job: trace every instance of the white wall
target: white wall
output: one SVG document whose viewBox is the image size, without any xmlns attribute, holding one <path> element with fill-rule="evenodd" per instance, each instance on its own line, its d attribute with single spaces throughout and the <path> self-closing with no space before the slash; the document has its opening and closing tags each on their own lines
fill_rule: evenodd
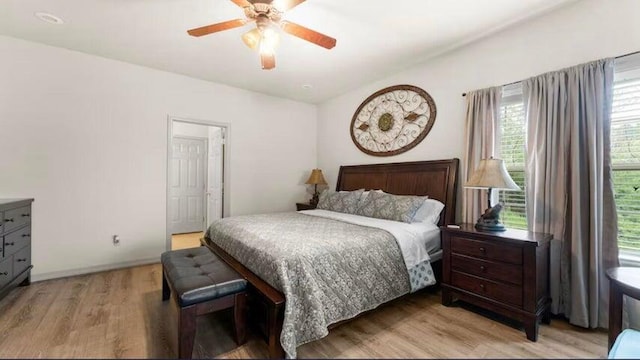
<svg viewBox="0 0 640 360">
<path fill-rule="evenodd" d="M 231 215 L 290 210 L 295 209 L 295 202 L 306 198 L 304 178 L 316 164 L 316 107 L 304 104 L 93 56 L 6 37 L 0 37 L 0 197 L 34 197 L 33 236 L 34 279 L 66 274 L 75 269 L 96 269 L 124 263 L 155 259 L 165 250 L 167 126 L 167 115 L 230 123 L 231 190 Z M 119 234 L 123 240 L 116 248 L 111 244 L 111 234 Z"/>
<path fill-rule="evenodd" d="M 318 110 L 318 165 L 324 172 L 329 183 L 335 184 L 340 165 L 423 160 L 463 157 L 463 130 L 465 102 L 461 94 L 466 91 L 509 83 L 542 73 L 605 57 L 620 55 L 640 50 L 640 0 L 583 0 L 475 43 L 383 80 L 375 82 L 321 104 Z M 411 84 L 423 88 L 434 98 L 438 112 L 434 127 L 421 144 L 404 154 L 387 158 L 380 158 L 367 155 L 359 151 L 350 139 L 349 126 L 354 112 L 364 99 L 379 89 L 396 84 Z"/>
</svg>

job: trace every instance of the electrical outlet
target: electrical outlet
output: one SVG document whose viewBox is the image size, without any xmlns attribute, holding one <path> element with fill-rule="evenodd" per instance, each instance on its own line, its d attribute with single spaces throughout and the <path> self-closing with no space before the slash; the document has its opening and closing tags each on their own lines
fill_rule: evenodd
<svg viewBox="0 0 640 360">
<path fill-rule="evenodd" d="M 118 246 L 120 243 L 120 239 L 119 235 L 113 235 L 112 238 L 113 244 L 114 246 Z"/>
</svg>

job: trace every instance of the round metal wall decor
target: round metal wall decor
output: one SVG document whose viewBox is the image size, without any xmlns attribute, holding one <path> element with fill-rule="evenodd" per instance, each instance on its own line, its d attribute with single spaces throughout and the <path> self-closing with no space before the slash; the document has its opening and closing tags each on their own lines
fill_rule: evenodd
<svg viewBox="0 0 640 360">
<path fill-rule="evenodd" d="M 380 90 L 369 97 L 360 105 L 353 116 L 350 130 L 352 140 L 361 151 L 374 156 L 391 156 L 406 152 L 421 142 L 431 130 L 436 118 L 436 108 L 435 103 L 429 94 L 421 88 L 409 85 L 397 85 Z"/>
</svg>

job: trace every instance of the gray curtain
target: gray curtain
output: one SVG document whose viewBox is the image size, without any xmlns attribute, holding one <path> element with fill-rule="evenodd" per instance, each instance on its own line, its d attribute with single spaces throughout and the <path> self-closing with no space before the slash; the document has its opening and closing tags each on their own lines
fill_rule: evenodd
<svg viewBox="0 0 640 360">
<path fill-rule="evenodd" d="M 499 125 L 500 102 L 502 94 L 502 87 L 494 87 L 468 92 L 466 98 L 467 106 L 465 128 L 465 156 L 462 166 L 462 172 L 463 186 L 477 167 L 481 159 L 487 158 L 494 155 Z M 487 192 L 474 189 L 463 189 L 462 216 L 463 222 L 474 223 L 487 207 Z"/>
<path fill-rule="evenodd" d="M 554 237 L 551 247 L 550 276 L 551 283 L 552 313 L 563 313 L 573 324 L 590 328 L 608 326 L 608 283 L 605 277 L 605 270 L 617 265 L 617 217 L 613 194 L 610 152 L 610 119 L 613 79 L 613 59 L 605 59 L 534 77 L 523 82 L 523 91 L 527 120 L 527 209 L 530 231 L 552 233 Z"/>
</svg>

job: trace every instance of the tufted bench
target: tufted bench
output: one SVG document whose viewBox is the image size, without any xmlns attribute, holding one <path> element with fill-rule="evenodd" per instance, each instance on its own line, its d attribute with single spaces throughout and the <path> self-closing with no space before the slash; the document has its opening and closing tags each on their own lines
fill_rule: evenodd
<svg viewBox="0 0 640 360">
<path fill-rule="evenodd" d="M 168 300 L 173 292 L 175 303 L 178 308 L 178 357 L 182 359 L 191 359 L 196 331 L 196 320 L 197 316 L 206 314 L 228 308 L 234 308 L 234 322 L 236 342 L 240 345 L 245 342 L 246 302 L 246 280 L 205 247 L 164 252 L 161 256 L 163 271 L 163 279 L 162 300 Z"/>
</svg>

